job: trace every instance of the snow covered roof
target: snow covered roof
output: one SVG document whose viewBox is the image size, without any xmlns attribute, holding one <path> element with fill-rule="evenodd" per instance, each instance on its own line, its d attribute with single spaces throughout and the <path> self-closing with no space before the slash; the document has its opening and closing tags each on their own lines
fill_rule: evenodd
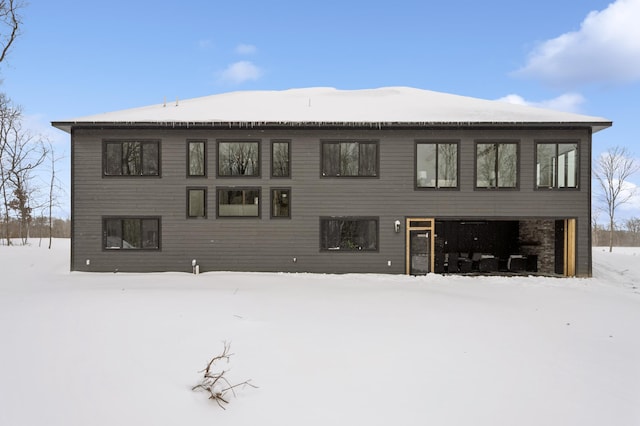
<svg viewBox="0 0 640 426">
<path fill-rule="evenodd" d="M 258 126 L 428 126 L 523 125 L 591 127 L 594 132 L 611 126 L 611 121 L 602 118 L 493 101 L 406 87 L 386 87 L 375 89 L 353 90 L 340 90 L 333 88 L 308 88 L 277 91 L 240 91 L 189 99 L 53 122 L 53 126 L 68 132 L 74 126 L 202 126 L 229 126 L 233 127 Z"/>
</svg>

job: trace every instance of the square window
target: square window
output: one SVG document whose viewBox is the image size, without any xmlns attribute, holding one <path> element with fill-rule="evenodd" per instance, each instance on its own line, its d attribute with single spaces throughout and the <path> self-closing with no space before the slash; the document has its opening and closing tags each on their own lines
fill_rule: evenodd
<svg viewBox="0 0 640 426">
<path fill-rule="evenodd" d="M 221 142 L 218 142 L 218 176 L 223 177 L 241 176 L 260 177 L 260 167 L 259 142 Z"/>
<path fill-rule="evenodd" d="M 424 143 L 420 142 L 416 144 L 416 188 L 457 188 L 458 184 L 458 143 Z"/>
<path fill-rule="evenodd" d="M 538 143 L 536 146 L 536 188 L 560 189 L 565 188 L 578 188 L 578 143 Z"/>
<path fill-rule="evenodd" d="M 518 183 L 518 147 L 517 143 L 476 143 L 476 188 L 485 188 L 512 189 L 517 187 Z"/>
</svg>

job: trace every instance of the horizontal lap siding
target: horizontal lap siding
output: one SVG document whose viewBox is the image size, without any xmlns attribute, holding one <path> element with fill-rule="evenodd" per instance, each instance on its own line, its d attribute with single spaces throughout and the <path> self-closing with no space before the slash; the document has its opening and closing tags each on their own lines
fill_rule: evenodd
<svg viewBox="0 0 640 426">
<path fill-rule="evenodd" d="M 588 274 L 589 178 L 590 136 L 587 130 L 553 132 L 502 130 L 377 131 L 347 130 L 342 131 L 168 130 L 75 130 L 73 140 L 73 229 L 74 245 L 72 269 L 102 271 L 149 271 L 168 270 L 191 271 L 191 259 L 197 259 L 202 271 L 218 270 L 404 273 L 404 228 L 399 234 L 394 232 L 392 223 L 410 216 L 445 218 L 553 218 L 576 217 L 578 221 L 578 274 Z M 535 140 L 580 140 L 580 191 L 534 191 L 535 166 L 533 157 Z M 102 178 L 102 139 L 131 139 L 136 138 L 161 140 L 161 178 Z M 520 145 L 519 191 L 474 190 L 475 139 L 518 140 Z M 414 190 L 414 158 L 415 140 L 460 140 L 460 190 Z M 320 143 L 322 139 L 337 140 L 344 139 L 379 140 L 380 175 L 375 178 L 320 178 Z M 319 220 L 320 216 L 373 216 L 379 218 L 379 250 L 375 252 L 339 253 L 319 251 Z M 162 216 L 161 252 L 102 251 L 102 216 Z M 216 178 L 216 139 L 239 140 L 261 140 L 261 178 Z M 216 187 L 261 187 L 261 218 L 216 218 Z M 207 139 L 208 178 L 186 178 L 186 139 Z M 291 178 L 270 178 L 270 151 L 272 138 L 291 140 Z M 207 187 L 207 219 L 186 219 L 186 187 Z M 291 187 L 291 219 L 270 219 L 270 188 Z"/>
</svg>

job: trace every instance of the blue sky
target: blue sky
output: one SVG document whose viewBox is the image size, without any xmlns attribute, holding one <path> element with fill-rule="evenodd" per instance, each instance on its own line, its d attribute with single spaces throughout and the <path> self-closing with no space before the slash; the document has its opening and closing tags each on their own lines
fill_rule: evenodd
<svg viewBox="0 0 640 426">
<path fill-rule="evenodd" d="M 637 128 L 640 112 L 640 0 L 580 0 L 541 0 L 534 2 L 450 0 L 446 2 L 402 0 L 391 1 L 306 1 L 302 0 L 217 2 L 193 0 L 172 3 L 144 0 L 112 0 L 108 2 L 46 1 L 33 0 L 23 11 L 23 32 L 0 69 L 1 89 L 23 107 L 27 124 L 34 132 L 46 133 L 61 154 L 68 155 L 69 135 L 50 127 L 50 122 L 99 113 L 160 103 L 165 99 L 184 99 L 231 91 L 321 86 L 351 89 L 391 86 L 408 86 L 487 99 L 501 99 L 609 118 L 615 125 L 593 136 L 596 153 L 615 145 L 625 145 L 640 157 Z M 622 213 L 640 216 L 640 198 Z M 640 185 L 640 174 L 633 180 Z"/>
</svg>

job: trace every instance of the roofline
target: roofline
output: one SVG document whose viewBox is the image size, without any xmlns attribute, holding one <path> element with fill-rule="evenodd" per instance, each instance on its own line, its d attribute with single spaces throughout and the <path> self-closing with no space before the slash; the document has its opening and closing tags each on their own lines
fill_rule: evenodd
<svg viewBox="0 0 640 426">
<path fill-rule="evenodd" d="M 200 121 L 186 122 L 182 121 L 168 122 L 100 122 L 78 121 L 53 121 L 51 125 L 70 134 L 72 128 L 92 128 L 111 129 L 124 128 L 128 129 L 147 128 L 165 128 L 218 129 L 222 128 L 229 129 L 289 129 L 293 128 L 318 129 L 343 129 L 347 128 L 370 129 L 414 129 L 437 128 L 495 128 L 499 127 L 540 128 L 591 128 L 594 133 L 612 126 L 612 121 L 572 122 L 272 122 L 222 121 L 214 121 L 204 122 Z"/>
</svg>

